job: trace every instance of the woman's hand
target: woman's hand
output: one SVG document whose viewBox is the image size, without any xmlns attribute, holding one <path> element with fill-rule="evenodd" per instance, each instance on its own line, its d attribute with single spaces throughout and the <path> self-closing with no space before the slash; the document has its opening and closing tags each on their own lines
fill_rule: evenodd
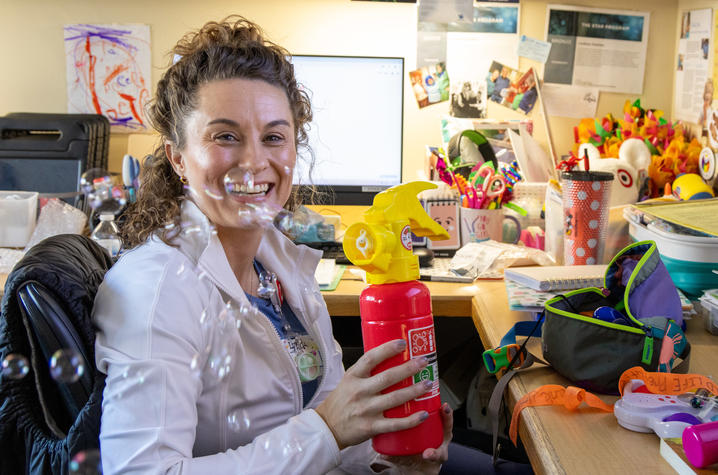
<svg viewBox="0 0 718 475">
<path fill-rule="evenodd" d="M 448 458 L 448 447 L 452 438 L 453 420 L 453 412 L 447 403 L 443 403 L 441 410 L 441 415 L 443 424 L 444 436 L 442 444 L 437 448 L 428 448 L 424 450 L 422 454 L 406 456 L 382 456 L 383 459 L 395 465 L 403 475 L 426 474 L 438 474 L 442 465 Z"/>
<path fill-rule="evenodd" d="M 431 381 L 418 383 L 383 395 L 381 391 L 413 375 L 427 365 L 426 359 L 422 358 L 411 360 L 372 376 L 371 371 L 381 362 L 404 351 L 406 347 L 406 340 L 395 340 L 383 344 L 368 351 L 351 367 L 347 371 L 337 386 L 316 409 L 332 432 L 340 450 L 348 446 L 358 444 L 378 434 L 408 429 L 416 426 L 428 418 L 427 411 L 420 411 L 404 418 L 385 418 L 382 412 L 412 400 L 431 390 Z"/>
</svg>

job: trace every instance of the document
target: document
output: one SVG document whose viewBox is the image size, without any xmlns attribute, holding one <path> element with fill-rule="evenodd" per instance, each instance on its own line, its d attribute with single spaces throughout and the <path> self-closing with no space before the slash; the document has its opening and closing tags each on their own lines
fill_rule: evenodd
<svg viewBox="0 0 718 475">
<path fill-rule="evenodd" d="M 546 110 L 547 116 L 554 116 L 574 118 L 596 117 L 596 113 L 599 96 L 599 90 L 595 87 L 589 87 L 571 86 L 556 84 L 544 83 L 541 89 L 542 97 Z"/>
<path fill-rule="evenodd" d="M 706 9 L 685 11 L 681 13 L 681 25 L 677 56 L 675 62 L 675 86 L 674 109 L 673 118 L 705 126 L 714 133 L 717 120 L 713 118 L 711 106 L 713 92 L 713 84 L 707 85 L 710 80 L 710 65 L 709 58 L 712 29 L 712 9 Z M 717 137 L 712 133 L 709 137 L 714 148 Z"/>
<path fill-rule="evenodd" d="M 608 10 L 560 5 L 549 5 L 547 10 L 546 39 L 552 46 L 545 68 L 544 81 L 550 83 L 595 87 L 603 91 L 617 92 L 631 94 L 642 94 L 649 27 L 649 13 L 619 10 Z"/>
</svg>

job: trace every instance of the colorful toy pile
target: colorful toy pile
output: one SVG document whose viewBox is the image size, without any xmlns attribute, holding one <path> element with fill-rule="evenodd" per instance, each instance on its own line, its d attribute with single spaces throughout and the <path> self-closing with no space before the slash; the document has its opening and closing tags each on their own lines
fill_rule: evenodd
<svg viewBox="0 0 718 475">
<path fill-rule="evenodd" d="M 646 110 L 641 107 L 640 98 L 632 103 L 625 101 L 622 120 L 609 114 L 602 118 L 583 118 L 574 130 L 575 143 L 571 153 L 573 157 L 580 158 L 579 147 L 583 144 L 591 144 L 597 148 L 602 158 L 610 158 L 619 157 L 619 149 L 624 142 L 631 138 L 638 138 L 647 146 L 651 155 L 651 162 L 647 169 L 648 181 L 648 188 L 643 199 L 662 195 L 666 184 L 672 184 L 676 177 L 685 173 L 699 173 L 699 158 L 702 146 L 696 138 L 689 138 L 681 121 L 671 122 L 663 117 L 663 111 L 651 109 Z"/>
</svg>

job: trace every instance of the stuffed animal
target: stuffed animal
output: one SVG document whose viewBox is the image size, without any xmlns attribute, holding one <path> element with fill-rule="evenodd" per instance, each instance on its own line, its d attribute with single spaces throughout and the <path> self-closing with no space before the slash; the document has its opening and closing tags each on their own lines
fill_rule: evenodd
<svg viewBox="0 0 718 475">
<path fill-rule="evenodd" d="M 651 162 L 651 155 L 649 149 L 641 139 L 631 138 L 623 142 L 618 151 L 619 158 L 601 158 L 601 154 L 596 146 L 590 143 L 584 143 L 579 146 L 578 155 L 581 159 L 587 154 L 589 158 L 590 170 L 610 172 L 615 176 L 611 187 L 610 206 L 615 206 L 637 202 L 639 198 L 639 193 L 647 176 L 647 170 Z M 580 160 L 578 168 L 585 171 L 584 160 Z"/>
</svg>

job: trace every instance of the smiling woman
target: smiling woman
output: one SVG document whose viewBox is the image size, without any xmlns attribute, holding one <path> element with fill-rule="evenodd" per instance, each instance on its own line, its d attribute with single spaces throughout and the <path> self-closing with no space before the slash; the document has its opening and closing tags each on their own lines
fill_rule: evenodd
<svg viewBox="0 0 718 475">
<path fill-rule="evenodd" d="M 368 441 L 374 435 L 415 427 L 429 416 L 424 410 L 402 418 L 384 418 L 384 411 L 421 396 L 430 388 L 421 382 L 384 395 L 381 391 L 422 371 L 428 361 L 411 360 L 374 376 L 370 371 L 384 360 L 407 350 L 405 340 L 392 341 L 369 351 L 345 372 L 332 333 L 330 318 L 313 275 L 321 253 L 290 241 L 280 230 L 286 220 L 298 147 L 306 143 L 305 128 L 312 115 L 307 95 L 298 89 L 287 51 L 265 40 L 258 26 L 240 17 L 211 23 L 182 39 L 172 52 L 182 57 L 161 77 L 149 117 L 164 141 L 145 165 L 137 201 L 121 230 L 125 251 L 106 276 L 94 300 L 93 321 L 97 325 L 96 360 L 98 370 L 106 374 L 100 437 L 103 472 L 182 473 L 372 473 L 383 466 L 393 472 L 438 473 L 451 437 L 452 415 L 447 405 L 441 413 L 445 431 L 442 445 L 413 456 L 380 460 Z"/>
</svg>

